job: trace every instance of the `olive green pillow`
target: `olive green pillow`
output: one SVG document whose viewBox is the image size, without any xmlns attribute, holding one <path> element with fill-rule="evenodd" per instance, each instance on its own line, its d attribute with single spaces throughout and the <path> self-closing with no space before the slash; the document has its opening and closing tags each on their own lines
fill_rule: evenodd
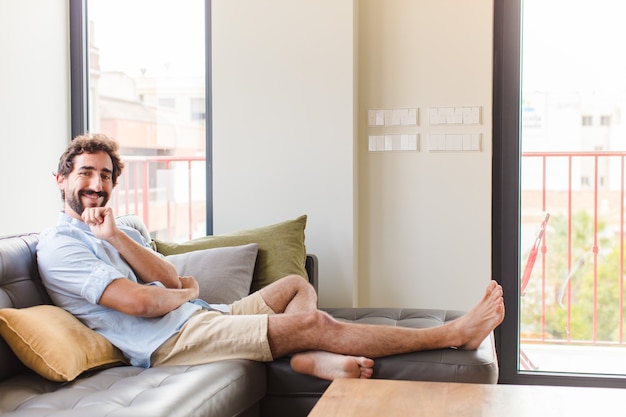
<svg viewBox="0 0 626 417">
<path fill-rule="evenodd" d="M 225 234 L 202 237 L 181 243 L 166 242 L 155 239 L 157 251 L 165 255 L 174 255 L 202 249 L 231 246 L 238 246 L 253 243 L 258 244 L 258 252 L 251 287 L 252 293 L 287 275 L 296 274 L 307 278 L 305 266 L 306 258 L 305 237 L 304 232 L 306 224 L 307 216 L 303 215 L 295 219 L 268 226 Z"/>
<path fill-rule="evenodd" d="M 71 314 L 63 309 L 52 305 L 39 305 L 22 309 L 8 308 L 0 309 L 0 334 L 21 361 L 28 367 L 40 375 L 52 381 L 70 381 L 86 371 L 104 367 L 125 364 L 126 360 L 120 351 L 103 336 L 87 327 Z"/>
</svg>

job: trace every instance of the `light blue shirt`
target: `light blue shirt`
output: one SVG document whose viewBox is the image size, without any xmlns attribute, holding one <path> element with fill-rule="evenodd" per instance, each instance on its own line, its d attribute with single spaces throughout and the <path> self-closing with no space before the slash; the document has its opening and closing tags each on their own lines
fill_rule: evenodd
<svg viewBox="0 0 626 417">
<path fill-rule="evenodd" d="M 96 237 L 84 222 L 61 213 L 56 227 L 47 229 L 41 233 L 37 249 L 38 266 L 44 284 L 54 304 L 67 310 L 92 329 L 101 334 L 122 351 L 134 366 L 149 367 L 151 354 L 171 336 L 178 332 L 194 312 L 209 305 L 198 299 L 184 304 L 164 316 L 156 318 L 146 318 L 131 316 L 97 304 L 106 287 L 116 279 L 128 279 L 137 283 L 142 283 L 131 268 L 112 245 Z M 117 226 L 140 245 L 150 247 L 138 231 L 131 227 Z M 160 282 L 147 285 L 162 285 Z"/>
</svg>

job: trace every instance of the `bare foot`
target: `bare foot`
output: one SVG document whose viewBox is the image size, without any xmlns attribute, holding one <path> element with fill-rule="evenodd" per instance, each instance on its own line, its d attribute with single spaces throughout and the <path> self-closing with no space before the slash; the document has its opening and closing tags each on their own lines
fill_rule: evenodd
<svg viewBox="0 0 626 417">
<path fill-rule="evenodd" d="M 321 351 L 309 351 L 296 354 L 292 357 L 290 364 L 292 368 L 297 372 L 315 376 L 327 380 L 333 380 L 337 378 L 370 378 L 373 373 L 374 360 L 368 358 L 344 355 Z"/>
<path fill-rule="evenodd" d="M 453 322 L 453 325 L 457 327 L 457 331 L 461 338 L 461 342 L 458 347 L 463 349 L 470 350 L 477 349 L 485 338 L 503 321 L 505 313 L 502 288 L 495 281 L 491 281 L 487 287 L 484 297 L 476 306 L 463 316 Z"/>
</svg>

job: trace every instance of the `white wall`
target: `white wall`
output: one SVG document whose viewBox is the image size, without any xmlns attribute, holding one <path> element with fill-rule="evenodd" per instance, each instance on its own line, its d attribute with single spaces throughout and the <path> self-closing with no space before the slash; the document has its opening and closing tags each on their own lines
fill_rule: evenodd
<svg viewBox="0 0 626 417">
<path fill-rule="evenodd" d="M 66 0 L 0 0 L 0 47 L 2 64 L 0 68 L 0 164 L 2 176 L 0 183 L 0 192 L 3 197 L 0 206 L 0 235 L 25 232 L 36 232 L 55 223 L 58 211 L 55 207 L 61 208 L 59 192 L 52 175 L 60 155 L 70 138 L 69 119 L 69 75 L 68 8 Z"/>
<path fill-rule="evenodd" d="M 322 0 L 311 2 L 284 0 L 213 0 L 213 61 L 215 233 L 269 224 L 308 213 L 307 248 L 320 257 L 320 305 L 409 306 L 468 309 L 482 293 L 490 274 L 491 164 L 492 0 L 444 0 L 433 2 L 409 0 Z M 423 112 L 418 128 L 422 143 L 420 152 L 371 154 L 367 150 L 367 108 L 462 106 L 482 106 L 482 152 L 436 154 L 425 151 L 424 141 L 430 130 Z"/>
<path fill-rule="evenodd" d="M 479 299 L 491 275 L 491 238 L 492 76 L 493 0 L 449 0 L 427 1 L 401 0 L 360 0 L 359 57 L 359 161 L 360 199 L 359 304 L 370 306 L 417 306 L 467 309 Z M 431 126 L 428 120 L 428 107 L 482 106 L 481 124 L 476 126 Z M 366 117 L 368 109 L 383 109 L 419 107 L 419 125 L 413 128 L 369 128 Z M 428 152 L 429 133 L 481 133 L 482 152 Z M 382 133 L 418 132 L 420 145 L 419 152 L 368 152 L 368 136 Z"/>
<path fill-rule="evenodd" d="M 320 294 L 323 305 L 352 305 L 355 272 L 355 173 L 354 148 L 355 135 L 354 112 L 354 0 L 319 0 L 306 2 L 289 0 L 213 0 L 213 90 L 214 232 L 219 233 L 266 225 L 297 217 L 302 214 L 308 214 L 306 233 L 307 249 L 320 257 Z"/>
</svg>

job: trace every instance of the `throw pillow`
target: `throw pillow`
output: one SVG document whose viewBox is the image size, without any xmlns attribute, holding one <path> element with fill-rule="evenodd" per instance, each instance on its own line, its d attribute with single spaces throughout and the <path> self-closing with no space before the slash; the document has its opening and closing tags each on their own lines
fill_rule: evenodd
<svg viewBox="0 0 626 417">
<path fill-rule="evenodd" d="M 50 380 L 57 381 L 70 381 L 86 371 L 107 366 L 125 364 L 126 360 L 120 351 L 101 335 L 90 329 L 71 314 L 63 309 L 52 305 L 39 305 L 32 307 L 18 309 L 12 308 L 0 309 L 0 334 L 22 362 L 31 369 L 40 375 Z"/>
<path fill-rule="evenodd" d="M 218 303 L 229 304 L 244 297 L 249 294 L 259 245 L 255 243 L 233 247 L 224 247 L 200 250 L 179 254 L 166 256 L 167 260 L 174 264 L 179 275 L 184 276 L 193 276 L 198 282 L 200 289 L 199 298 L 209 303 Z"/>
<path fill-rule="evenodd" d="M 252 243 L 258 243 L 258 254 L 251 287 L 251 291 L 256 291 L 287 275 L 296 274 L 307 278 L 305 266 L 306 258 L 305 238 L 304 233 L 307 218 L 305 214 L 294 220 L 290 220 L 268 226 L 231 233 L 198 238 L 182 243 L 175 243 L 155 240 L 157 250 L 164 255 L 170 255 L 184 253 L 201 249 L 242 245 Z"/>
</svg>

